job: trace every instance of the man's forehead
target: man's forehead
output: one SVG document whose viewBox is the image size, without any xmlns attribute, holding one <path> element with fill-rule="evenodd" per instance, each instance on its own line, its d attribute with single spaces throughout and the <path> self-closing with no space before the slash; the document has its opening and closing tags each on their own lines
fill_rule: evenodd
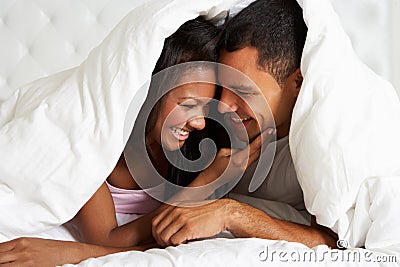
<svg viewBox="0 0 400 267">
<path fill-rule="evenodd" d="M 247 46 L 233 51 L 229 51 L 222 49 L 219 56 L 218 62 L 229 65 L 239 67 L 245 67 L 249 65 L 254 63 L 256 66 L 256 64 L 258 60 L 258 51 L 255 47 Z"/>
<path fill-rule="evenodd" d="M 240 71 L 234 68 L 224 65 L 218 65 L 217 77 L 218 81 L 218 82 L 221 86 L 229 88 L 233 90 L 250 91 L 257 91 L 257 87 L 253 81 L 246 75 Z"/>
</svg>

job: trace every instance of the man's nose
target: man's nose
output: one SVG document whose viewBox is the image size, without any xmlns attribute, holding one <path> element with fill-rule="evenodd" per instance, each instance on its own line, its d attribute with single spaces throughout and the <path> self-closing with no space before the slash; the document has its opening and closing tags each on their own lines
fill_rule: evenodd
<svg viewBox="0 0 400 267">
<path fill-rule="evenodd" d="M 223 114 L 226 113 L 232 112 L 236 112 L 238 108 L 237 99 L 238 98 L 231 90 L 224 88 L 223 88 L 220 99 L 220 101 L 218 104 L 218 111 Z"/>
</svg>

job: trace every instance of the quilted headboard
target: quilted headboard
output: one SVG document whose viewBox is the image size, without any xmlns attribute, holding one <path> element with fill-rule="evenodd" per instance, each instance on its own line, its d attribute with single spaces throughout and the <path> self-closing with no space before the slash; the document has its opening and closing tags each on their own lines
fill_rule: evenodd
<svg viewBox="0 0 400 267">
<path fill-rule="evenodd" d="M 146 0 L 0 0 L 0 101 L 5 99 L 20 86 L 35 79 L 49 75 L 80 64 L 87 56 L 90 50 L 98 44 L 122 18 L 132 9 Z M 400 24 L 400 0 L 333 0 L 334 6 L 341 17 L 345 28 L 348 32 L 355 48 L 362 60 L 378 73 L 393 83 L 397 88 L 400 95 L 400 75 L 395 76 L 400 72 L 400 53 L 396 48 L 400 47 L 400 31 L 394 27 Z"/>
<path fill-rule="evenodd" d="M 4 99 L 20 86 L 35 79 L 49 75 L 78 65 L 86 58 L 91 49 L 98 45 L 117 23 L 131 10 L 146 0 L 0 0 L 0 100 Z"/>
</svg>

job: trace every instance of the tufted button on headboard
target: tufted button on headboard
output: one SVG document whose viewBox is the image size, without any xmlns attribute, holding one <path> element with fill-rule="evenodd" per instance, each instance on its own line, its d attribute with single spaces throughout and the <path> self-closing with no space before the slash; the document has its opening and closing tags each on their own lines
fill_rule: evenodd
<svg viewBox="0 0 400 267">
<path fill-rule="evenodd" d="M 90 50 L 100 43 L 116 24 L 132 9 L 146 0 L 0 0 L 0 101 L 6 98 L 20 86 L 31 81 L 78 65 L 86 58 Z M 400 53 L 397 48 L 400 47 L 400 31 L 396 28 L 400 23 L 400 0 L 332 0 L 336 10 L 341 17 L 344 26 L 351 38 L 355 49 L 364 62 L 379 74 L 389 80 L 400 90 Z"/>
<path fill-rule="evenodd" d="M 31 81 L 78 65 L 86 58 L 91 49 L 98 45 L 117 23 L 131 10 L 146 0 L 0 0 L 0 100 L 7 97 L 20 86 Z"/>
</svg>

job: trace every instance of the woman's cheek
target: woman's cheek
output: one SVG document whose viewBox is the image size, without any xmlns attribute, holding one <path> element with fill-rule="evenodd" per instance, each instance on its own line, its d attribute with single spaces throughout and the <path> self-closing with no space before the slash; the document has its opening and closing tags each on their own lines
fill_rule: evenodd
<svg viewBox="0 0 400 267">
<path fill-rule="evenodd" d="M 183 110 L 179 107 L 178 107 L 174 109 L 167 115 L 167 117 L 166 124 L 169 126 L 184 126 L 187 122 L 188 121 L 191 113 Z"/>
</svg>

